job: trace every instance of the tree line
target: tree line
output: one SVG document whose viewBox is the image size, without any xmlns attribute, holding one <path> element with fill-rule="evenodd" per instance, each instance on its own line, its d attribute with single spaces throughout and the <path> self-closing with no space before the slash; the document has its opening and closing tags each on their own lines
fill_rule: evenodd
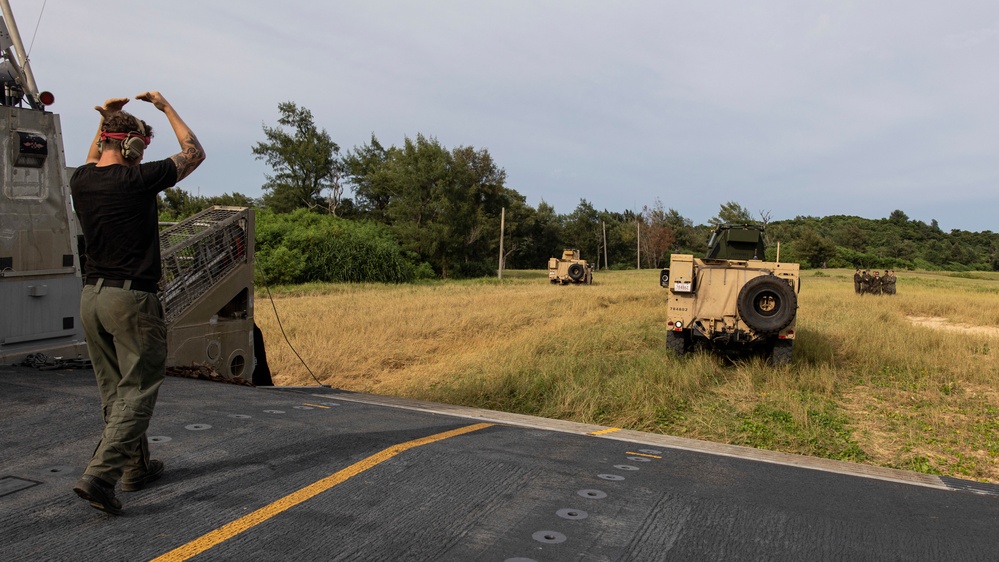
<svg viewBox="0 0 999 562">
<path fill-rule="evenodd" d="M 805 217 L 772 222 L 769 211 L 752 212 L 733 200 L 722 204 L 708 224 L 698 225 L 658 199 L 636 211 L 598 210 L 583 198 L 571 213 L 561 214 L 543 200 L 534 209 L 523 195 L 506 185 L 506 174 L 487 151 L 466 145 L 448 149 L 436 139 L 419 134 L 397 145 L 385 146 L 374 134 L 366 144 L 343 151 L 327 131 L 316 126 L 311 111 L 292 102 L 279 103 L 278 127 L 263 126 L 264 140 L 253 145 L 252 153 L 270 167 L 260 200 L 236 193 L 201 198 L 177 188 L 164 192 L 159 200 L 162 221 L 180 220 L 214 204 L 257 207 L 257 268 L 271 281 L 293 283 L 309 281 L 375 281 L 404 282 L 422 278 L 463 278 L 495 275 L 500 258 L 505 269 L 544 269 L 549 257 L 561 255 L 562 248 L 578 248 L 584 258 L 603 268 L 665 267 L 671 253 L 703 254 L 713 226 L 724 223 L 761 223 L 766 226 L 769 259 L 775 259 L 779 242 L 781 261 L 797 261 L 808 267 L 999 270 L 999 235 L 989 232 L 941 231 L 935 221 L 928 225 L 910 219 L 898 209 L 885 219 L 873 220 L 849 216 Z M 499 256 L 501 219 L 504 224 L 503 257 Z"/>
</svg>

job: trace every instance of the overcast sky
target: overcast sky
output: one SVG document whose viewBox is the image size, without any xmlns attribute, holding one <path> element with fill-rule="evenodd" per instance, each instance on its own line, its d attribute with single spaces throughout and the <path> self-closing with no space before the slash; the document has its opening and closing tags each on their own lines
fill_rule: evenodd
<svg viewBox="0 0 999 562">
<path fill-rule="evenodd" d="M 268 168 L 250 153 L 265 125 L 276 126 L 280 101 L 305 106 L 345 151 L 366 143 L 373 133 L 387 147 L 419 134 L 437 138 L 444 146 L 486 148 L 507 174 L 508 186 L 525 195 L 530 206 L 546 200 L 560 213 L 570 213 L 583 197 L 600 210 L 637 210 L 658 200 L 700 225 L 718 213 L 720 204 L 734 200 L 753 212 L 768 211 L 774 220 L 843 214 L 879 219 L 900 208 L 914 220 L 938 221 L 942 229 L 995 230 L 999 196 L 999 2 L 992 0 L 821 1 L 775 0 L 590 2 L 496 1 L 355 1 L 171 0 L 167 2 L 45 0 L 10 1 L 39 86 L 56 94 L 52 110 L 61 116 L 69 166 L 82 164 L 99 119 L 92 107 L 107 98 L 158 89 L 171 101 L 205 146 L 209 159 L 180 187 L 203 196 L 235 191 L 259 198 Z M 134 100 L 127 108 L 158 129 L 146 158 L 169 157 L 177 148 L 165 118 L 151 106 Z"/>
</svg>

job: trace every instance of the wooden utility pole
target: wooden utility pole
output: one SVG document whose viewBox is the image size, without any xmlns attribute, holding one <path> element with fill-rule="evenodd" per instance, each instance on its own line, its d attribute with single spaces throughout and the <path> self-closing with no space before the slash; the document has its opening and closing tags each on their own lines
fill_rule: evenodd
<svg viewBox="0 0 999 562">
<path fill-rule="evenodd" d="M 604 269 L 609 269 L 609 263 L 607 258 L 608 256 L 607 248 L 606 231 L 606 223 L 602 220 L 603 232 L 603 239 L 604 261 Z"/>
<path fill-rule="evenodd" d="M 503 260 L 504 254 L 504 241 L 505 219 L 505 207 L 501 209 L 501 229 L 499 245 L 499 254 L 498 275 L 498 279 L 502 279 L 503 270 L 504 266 Z"/>
<path fill-rule="evenodd" d="M 637 269 L 641 270 L 640 259 L 640 250 L 641 246 L 640 241 L 640 223 L 636 215 L 636 239 L 637 245 L 636 249 L 637 261 Z"/>
</svg>

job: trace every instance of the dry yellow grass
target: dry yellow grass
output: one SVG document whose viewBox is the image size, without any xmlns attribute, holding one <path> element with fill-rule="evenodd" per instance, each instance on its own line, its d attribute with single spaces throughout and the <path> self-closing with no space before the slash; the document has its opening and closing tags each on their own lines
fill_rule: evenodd
<svg viewBox="0 0 999 562">
<path fill-rule="evenodd" d="M 640 315 L 643 309 L 658 306 L 657 294 L 637 285 L 629 291 L 616 286 L 613 295 L 601 294 L 599 285 L 552 287 L 538 275 L 531 275 L 529 281 L 513 279 L 499 283 L 443 283 L 423 285 L 325 285 L 293 288 L 290 294 L 275 295 L 275 302 L 289 339 L 323 383 L 345 389 L 369 392 L 395 393 L 404 388 L 434 385 L 463 375 L 468 365 L 486 366 L 507 361 L 506 357 L 546 346 L 546 339 L 553 334 L 618 321 L 615 317 Z M 257 294 L 255 315 L 268 343 L 267 354 L 278 384 L 310 384 L 311 377 L 283 341 L 266 293 Z M 574 349 L 543 350 L 539 353 L 572 353 Z"/>
<path fill-rule="evenodd" d="M 290 340 L 322 382 L 343 389 L 405 396 L 561 418 L 998 482 L 999 430 L 999 341 L 990 329 L 999 328 L 999 274 L 899 273 L 898 296 L 855 296 L 850 271 L 804 272 L 794 361 L 790 367 L 774 368 L 756 359 L 730 363 L 708 353 L 676 359 L 663 348 L 664 290 L 658 286 L 657 271 L 598 272 L 593 286 L 550 286 L 543 272 L 507 272 L 506 279 L 407 285 L 313 285 L 275 290 L 274 300 Z M 269 361 L 278 385 L 316 384 L 283 340 L 265 292 L 257 292 L 255 318 L 265 335 Z M 935 326 L 912 322 L 909 317 L 937 318 Z"/>
</svg>

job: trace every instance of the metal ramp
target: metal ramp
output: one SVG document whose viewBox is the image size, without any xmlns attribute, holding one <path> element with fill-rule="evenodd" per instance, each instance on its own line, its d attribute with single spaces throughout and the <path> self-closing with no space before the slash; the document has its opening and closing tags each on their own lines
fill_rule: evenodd
<svg viewBox="0 0 999 562">
<path fill-rule="evenodd" d="M 210 366 L 226 378 L 251 378 L 253 367 L 253 250 L 254 214 L 249 208 L 215 206 L 160 231 L 162 274 L 159 293 L 168 330 L 168 367 L 199 365 Z"/>
</svg>

